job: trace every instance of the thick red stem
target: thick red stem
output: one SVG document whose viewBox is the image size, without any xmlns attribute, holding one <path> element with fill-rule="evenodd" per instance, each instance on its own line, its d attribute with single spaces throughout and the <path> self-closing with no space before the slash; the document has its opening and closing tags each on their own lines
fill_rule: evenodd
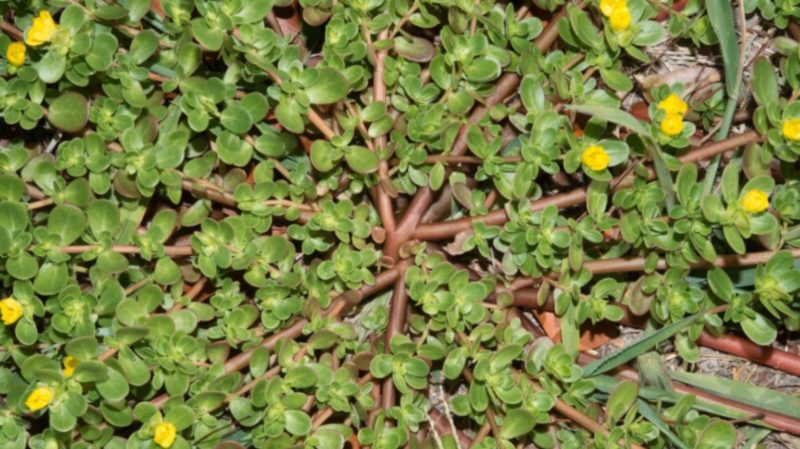
<svg viewBox="0 0 800 449">
<path fill-rule="evenodd" d="M 431 224 L 423 224 L 416 227 L 413 238 L 424 241 L 446 239 L 471 228 L 474 222 L 482 222 L 488 225 L 502 225 L 510 219 L 504 209 L 499 209 L 484 215 L 464 218 Z M 715 155 L 737 148 L 746 144 L 761 141 L 761 136 L 755 131 L 749 131 L 721 141 L 710 143 L 694 150 L 680 158 L 683 163 L 690 163 L 711 158 Z M 584 186 L 576 189 L 536 200 L 531 202 L 531 210 L 536 211 L 552 205 L 562 209 L 580 204 L 586 200 L 587 190 Z M 618 181 L 617 188 L 623 188 L 631 186 L 635 175 L 631 174 Z M 647 179 L 655 179 L 655 173 L 649 169 Z"/>
<path fill-rule="evenodd" d="M 762 365 L 794 375 L 800 376 L 800 355 L 792 353 L 773 347 L 762 347 L 744 338 L 729 334 L 716 337 L 704 331 L 697 341 L 698 345 L 743 358 Z M 513 292 L 513 304 L 518 307 L 553 312 L 554 306 L 552 299 L 540 306 L 538 302 L 538 291 L 534 289 L 524 289 Z M 636 328 L 643 328 L 646 322 L 647 317 L 633 315 L 624 304 L 615 304 L 623 310 L 624 315 L 619 324 Z"/>
<path fill-rule="evenodd" d="M 395 283 L 391 299 L 389 319 L 386 332 L 385 345 L 386 350 L 388 353 L 391 341 L 395 336 L 403 334 L 405 325 L 408 306 L 408 296 L 406 290 L 406 283 L 402 272 Z M 383 408 L 387 410 L 396 404 L 396 391 L 391 377 L 384 380 L 382 387 L 382 398 Z"/>
<path fill-rule="evenodd" d="M 396 259 L 403 244 L 414 238 L 417 226 L 433 200 L 434 192 L 427 186 L 419 189 L 416 194 L 394 233 L 388 234 L 386 243 L 383 249 L 383 255 L 391 259 Z M 514 92 L 522 79 L 515 73 L 507 73 L 498 80 L 495 92 L 486 99 L 483 105 L 475 107 L 469 117 L 466 124 L 462 127 L 449 155 L 460 156 L 468 150 L 466 135 L 470 126 L 479 122 L 488 110 L 501 102 Z M 554 15 L 540 36 L 536 39 L 535 44 L 538 49 L 543 52 L 554 44 L 558 36 L 558 21 L 567 14 L 567 4 L 558 13 Z M 583 7 L 582 1 L 576 6 Z"/>
</svg>

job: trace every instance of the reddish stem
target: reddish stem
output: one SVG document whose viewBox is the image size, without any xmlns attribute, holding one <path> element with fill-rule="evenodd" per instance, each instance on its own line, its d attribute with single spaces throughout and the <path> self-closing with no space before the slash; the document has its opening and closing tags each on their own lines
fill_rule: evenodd
<svg viewBox="0 0 800 449">
<path fill-rule="evenodd" d="M 498 209 L 485 215 L 469 217 L 432 224 L 423 224 L 415 228 L 414 238 L 420 240 L 435 240 L 446 239 L 471 228 L 474 222 L 482 222 L 488 225 L 501 225 L 507 222 L 509 218 L 504 209 Z M 762 139 L 757 132 L 752 130 L 717 142 L 710 143 L 692 151 L 679 159 L 684 163 L 689 163 L 707 159 L 719 154 Z M 561 209 L 577 205 L 585 201 L 587 193 L 585 186 L 537 200 L 531 201 L 531 210 L 536 211 L 551 205 Z M 633 184 L 634 175 L 628 175 L 620 180 L 616 180 L 618 188 L 625 188 Z M 652 170 L 648 170 L 648 180 L 655 178 L 655 174 Z"/>
<path fill-rule="evenodd" d="M 662 22 L 666 20 L 669 16 L 670 12 L 666 6 L 661 5 L 661 10 L 655 18 L 656 21 Z M 676 0 L 672 5 L 672 10 L 678 12 L 683 10 L 688 3 L 688 0 Z"/>
<path fill-rule="evenodd" d="M 375 285 L 366 285 L 359 290 L 341 293 L 334 301 L 325 316 L 331 316 L 337 315 L 346 309 L 358 304 L 361 300 L 382 290 L 397 281 L 401 272 L 407 266 L 406 262 L 377 275 Z M 248 365 L 253 353 L 257 347 L 264 347 L 272 351 L 279 340 L 283 339 L 292 340 L 300 337 L 305 326 L 310 322 L 304 318 L 298 320 L 290 326 L 262 340 L 260 344 L 240 353 L 226 361 L 225 366 L 226 373 L 231 373 L 239 371 Z M 151 400 L 152 404 L 161 408 L 170 397 L 165 393 Z"/>
<path fill-rule="evenodd" d="M 208 278 L 202 277 L 185 293 L 190 303 L 198 296 L 205 286 L 207 282 Z M 170 313 L 180 310 L 184 307 L 183 304 L 177 303 L 167 312 Z"/>
<path fill-rule="evenodd" d="M 396 227 L 393 206 L 391 199 L 386 189 L 383 184 L 391 182 L 388 170 L 388 162 L 384 159 L 380 157 L 378 171 L 381 182 L 377 187 L 377 207 L 383 226 L 389 234 L 393 233 Z M 378 50 L 375 54 L 375 62 L 373 80 L 373 91 L 374 101 L 386 104 L 387 96 L 386 87 L 384 79 L 384 63 L 386 55 L 385 50 Z M 386 148 L 387 144 L 387 138 L 385 134 L 376 138 L 376 152 Z M 379 34 L 378 39 L 383 40 L 388 38 L 388 30 L 384 30 Z"/>
<path fill-rule="evenodd" d="M 151 3 L 151 10 L 156 14 L 163 20 L 166 16 L 162 6 L 160 0 L 152 0 Z"/>
<path fill-rule="evenodd" d="M 391 269 L 383 272 L 377 275 L 375 284 L 371 285 L 367 285 L 356 291 L 346 292 L 338 296 L 334 301 L 326 315 L 335 315 L 348 308 L 360 303 L 363 299 L 372 295 L 386 288 L 396 282 L 400 275 L 400 270 L 406 267 L 401 264 Z M 295 339 L 302 335 L 302 329 L 308 323 L 308 319 L 300 319 L 293 325 L 264 339 L 259 346 L 274 349 L 275 344 L 282 339 Z M 225 365 L 227 373 L 239 371 L 247 365 L 255 348 L 252 348 L 237 355 L 227 361 Z"/>
<path fill-rule="evenodd" d="M 401 273 L 394 285 L 394 289 L 392 293 L 389 319 L 386 332 L 385 345 L 385 351 L 389 353 L 390 344 L 393 337 L 399 335 L 403 334 L 405 325 L 408 306 L 408 296 L 406 290 L 405 278 Z M 383 381 L 382 390 L 383 409 L 387 410 L 396 404 L 396 392 L 393 383 L 392 376 Z"/>
<path fill-rule="evenodd" d="M 719 337 L 703 332 L 697 341 L 698 345 L 736 356 L 778 370 L 800 377 L 800 355 L 792 353 L 773 347 L 765 347 L 759 346 L 746 339 L 733 335 L 728 334 Z M 513 292 L 513 304 L 518 307 L 554 312 L 554 304 L 552 300 L 548 300 L 545 304 L 540 306 L 537 301 L 538 291 L 534 289 L 524 289 Z M 646 317 L 633 315 L 624 304 L 615 304 L 623 310 L 623 317 L 618 323 L 627 326 L 637 328 L 643 328 L 646 322 Z"/>
<path fill-rule="evenodd" d="M 724 398 L 719 397 L 712 394 L 677 382 L 673 382 L 673 387 L 676 392 L 684 394 L 690 394 L 709 402 L 724 406 L 755 417 L 759 417 L 762 422 L 779 430 L 783 431 L 796 435 L 800 435 L 800 420 L 766 410 L 754 407 Z M 617 377 L 639 383 L 639 375 L 637 371 L 624 365 L 615 369 L 614 373 Z M 582 352 L 578 357 L 578 363 L 584 365 L 594 361 L 598 358 Z"/>
<path fill-rule="evenodd" d="M 775 251 L 766 251 L 762 252 L 754 252 L 742 255 L 722 255 L 717 257 L 713 263 L 704 260 L 690 264 L 691 268 L 702 269 L 714 267 L 730 267 L 751 266 L 766 263 L 775 253 Z M 606 259 L 594 260 L 585 262 L 583 266 L 595 274 L 603 274 L 644 271 L 646 262 L 646 258 L 618 258 L 616 259 Z M 668 268 L 667 264 L 665 259 L 659 259 L 656 265 L 656 270 L 664 270 Z M 800 249 L 787 250 L 792 254 L 794 258 L 800 258 Z"/>
<path fill-rule="evenodd" d="M 389 234 L 382 253 L 391 260 L 397 258 L 401 246 L 415 236 L 416 229 L 426 211 L 433 201 L 433 190 L 427 186 L 419 189 L 413 198 L 411 203 L 397 227 L 395 232 Z M 470 126 L 479 122 L 484 116 L 487 111 L 515 92 L 522 78 L 515 73 L 507 73 L 498 80 L 495 92 L 486 99 L 483 105 L 477 105 L 470 115 L 466 124 L 462 127 L 450 153 L 453 157 L 465 154 L 467 147 L 466 133 Z M 554 43 L 558 36 L 558 29 L 557 25 L 561 18 L 566 16 L 568 3 L 553 17 L 535 42 L 535 46 L 542 52 L 546 51 Z M 581 1 L 577 6 L 583 9 L 584 5 Z"/>
<path fill-rule="evenodd" d="M 800 376 L 800 356 L 774 347 L 766 347 L 760 346 L 744 338 L 729 334 L 717 337 L 705 332 L 704 332 L 697 341 L 699 345 L 737 356 L 762 365 L 791 374 L 796 376 Z"/>
</svg>

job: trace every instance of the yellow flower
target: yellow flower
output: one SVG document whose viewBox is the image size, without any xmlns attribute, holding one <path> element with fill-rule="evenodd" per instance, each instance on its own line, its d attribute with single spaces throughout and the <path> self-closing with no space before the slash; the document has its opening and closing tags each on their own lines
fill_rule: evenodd
<svg viewBox="0 0 800 449">
<path fill-rule="evenodd" d="M 165 449 L 170 448 L 173 444 L 176 438 L 176 428 L 172 423 L 168 422 L 161 422 L 155 427 L 154 441 L 157 445 Z"/>
<path fill-rule="evenodd" d="M 612 11 L 611 15 L 609 17 L 609 22 L 613 31 L 617 32 L 621 32 L 626 30 L 630 25 L 632 20 L 630 12 L 627 6 L 620 6 Z"/>
<path fill-rule="evenodd" d="M 683 130 L 685 126 L 684 124 L 682 115 L 678 114 L 668 114 L 662 121 L 660 125 L 660 129 L 662 133 L 668 136 L 673 137 L 680 134 Z"/>
<path fill-rule="evenodd" d="M 70 377 L 73 375 L 75 368 L 79 365 L 79 360 L 71 356 L 64 357 L 63 364 L 64 366 L 63 373 L 66 377 Z"/>
<path fill-rule="evenodd" d="M 755 189 L 749 191 L 743 195 L 740 201 L 740 205 L 744 211 L 753 214 L 762 212 L 769 207 L 769 196 L 763 191 Z"/>
<path fill-rule="evenodd" d="M 25 61 L 26 53 L 26 46 L 21 42 L 13 42 L 8 45 L 6 53 L 6 57 L 9 63 L 14 66 L 18 67 L 23 65 Z"/>
<path fill-rule="evenodd" d="M 658 108 L 664 110 L 668 114 L 678 114 L 682 116 L 686 114 L 688 107 L 687 103 L 682 100 L 679 96 L 673 93 L 658 103 Z"/>
<path fill-rule="evenodd" d="M 800 117 L 796 118 L 789 119 L 783 122 L 782 131 L 783 136 L 790 140 L 796 141 L 800 141 Z"/>
<path fill-rule="evenodd" d="M 34 390 L 27 398 L 25 404 L 30 410 L 35 412 L 44 408 L 50 403 L 53 398 L 53 389 L 49 387 L 39 387 Z"/>
<path fill-rule="evenodd" d="M 9 297 L 2 300 L 0 300 L 0 316 L 4 324 L 8 326 L 13 324 L 22 316 L 23 310 L 21 304 L 13 298 Z"/>
<path fill-rule="evenodd" d="M 37 17 L 33 19 L 33 22 L 25 37 L 25 42 L 30 46 L 39 46 L 49 41 L 59 27 L 48 11 L 41 11 Z"/>
<path fill-rule="evenodd" d="M 602 146 L 597 145 L 593 145 L 586 148 L 581 155 L 581 160 L 586 166 L 595 171 L 601 171 L 607 168 L 610 160 L 609 156 Z"/>
<path fill-rule="evenodd" d="M 600 11 L 604 16 L 609 17 L 612 15 L 613 11 L 621 7 L 626 7 L 626 0 L 600 0 L 599 7 Z"/>
</svg>

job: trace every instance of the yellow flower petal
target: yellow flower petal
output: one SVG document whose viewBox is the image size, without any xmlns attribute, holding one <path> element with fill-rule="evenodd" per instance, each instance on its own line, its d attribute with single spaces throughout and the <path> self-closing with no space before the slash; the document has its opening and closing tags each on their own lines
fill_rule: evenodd
<svg viewBox="0 0 800 449">
<path fill-rule="evenodd" d="M 632 20 L 630 12 L 627 6 L 620 6 L 612 11 L 611 15 L 609 17 L 609 22 L 611 27 L 613 31 L 617 32 L 621 32 L 627 30 L 630 25 Z"/>
<path fill-rule="evenodd" d="M 54 393 L 52 388 L 48 387 L 38 387 L 28 397 L 25 402 L 28 409 L 35 412 L 44 408 L 52 401 Z"/>
<path fill-rule="evenodd" d="M 12 325 L 22 316 L 23 312 L 21 304 L 13 298 L 11 297 L 0 300 L 0 317 L 5 325 Z"/>
<path fill-rule="evenodd" d="M 599 7 L 600 11 L 604 16 L 609 17 L 612 15 L 613 11 L 622 6 L 627 6 L 626 0 L 600 0 Z"/>
<path fill-rule="evenodd" d="M 660 125 L 660 129 L 662 133 L 668 136 L 673 137 L 680 134 L 683 130 L 685 126 L 684 124 L 682 115 L 678 114 L 668 114 L 662 121 Z"/>
<path fill-rule="evenodd" d="M 668 114 L 678 114 L 682 116 L 686 114 L 688 107 L 687 103 L 682 100 L 679 96 L 673 93 L 658 103 L 658 108 L 664 110 Z"/>
<path fill-rule="evenodd" d="M 769 197 L 766 192 L 759 190 L 750 190 L 741 197 L 740 205 L 744 211 L 753 214 L 765 211 L 769 206 Z"/>
<path fill-rule="evenodd" d="M 63 364 L 64 366 L 63 373 L 66 377 L 70 377 L 73 375 L 75 368 L 79 365 L 79 360 L 71 356 L 64 357 Z"/>
<path fill-rule="evenodd" d="M 783 122 L 782 129 L 782 133 L 784 137 L 790 140 L 796 141 L 800 141 L 800 117 L 796 118 L 789 119 Z"/>
<path fill-rule="evenodd" d="M 595 171 L 601 171 L 607 168 L 610 160 L 609 156 L 602 146 L 597 145 L 593 145 L 586 148 L 581 155 L 581 160 L 586 166 Z"/>
<path fill-rule="evenodd" d="M 25 35 L 25 42 L 30 46 L 39 46 L 47 42 L 49 42 L 53 35 L 59 27 L 48 11 L 41 11 L 37 17 L 33 19 L 33 23 Z"/>
<path fill-rule="evenodd" d="M 168 422 L 161 422 L 156 426 L 154 435 L 153 439 L 156 444 L 161 447 L 165 449 L 169 448 L 173 445 L 176 438 L 176 428 L 172 423 Z"/>
<path fill-rule="evenodd" d="M 8 45 L 6 53 L 6 57 L 9 63 L 14 66 L 18 67 L 23 65 L 25 61 L 26 55 L 26 47 L 23 43 L 19 42 L 13 42 Z"/>
</svg>

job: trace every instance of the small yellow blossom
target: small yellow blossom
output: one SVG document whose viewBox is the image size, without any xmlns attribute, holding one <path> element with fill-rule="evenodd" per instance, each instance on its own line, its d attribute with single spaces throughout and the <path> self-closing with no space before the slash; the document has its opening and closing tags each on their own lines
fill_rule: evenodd
<svg viewBox="0 0 800 449">
<path fill-rule="evenodd" d="M 782 133 L 784 137 L 790 140 L 796 141 L 800 141 L 800 117 L 796 118 L 789 119 L 783 122 Z"/>
<path fill-rule="evenodd" d="M 28 397 L 25 402 L 28 409 L 35 412 L 44 408 L 52 401 L 53 397 L 53 389 L 49 387 L 39 387 L 34 390 Z"/>
<path fill-rule="evenodd" d="M 25 37 L 25 42 L 30 46 L 39 46 L 47 42 L 49 42 L 53 35 L 59 27 L 48 11 L 41 11 L 37 17 L 33 19 L 33 22 Z"/>
<path fill-rule="evenodd" d="M 6 326 L 14 324 L 22 316 L 23 312 L 21 304 L 13 298 L 11 297 L 0 300 L 0 317 Z"/>
<path fill-rule="evenodd" d="M 162 422 L 157 425 L 155 429 L 155 433 L 153 439 L 156 444 L 161 447 L 165 449 L 170 448 L 173 444 L 176 438 L 176 428 L 172 423 L 168 422 Z"/>
<path fill-rule="evenodd" d="M 687 103 L 682 100 L 679 96 L 673 93 L 658 103 L 658 108 L 664 110 L 668 114 L 678 114 L 682 116 L 686 114 L 688 107 Z"/>
<path fill-rule="evenodd" d="M 668 114 L 662 121 L 660 125 L 660 129 L 662 133 L 668 136 L 673 137 L 680 134 L 683 130 L 685 126 L 684 124 L 682 115 L 678 114 Z"/>
<path fill-rule="evenodd" d="M 6 57 L 9 63 L 14 66 L 18 67 L 23 65 L 25 61 L 26 55 L 26 46 L 21 42 L 13 42 L 8 45 L 6 53 Z"/>
<path fill-rule="evenodd" d="M 621 7 L 627 7 L 626 0 L 600 0 L 599 7 L 600 11 L 604 16 L 609 17 L 612 15 L 613 11 Z"/>
<path fill-rule="evenodd" d="M 755 189 L 749 191 L 743 195 L 740 201 L 740 205 L 744 211 L 753 214 L 762 212 L 769 207 L 769 196 L 763 191 Z"/>
<path fill-rule="evenodd" d="M 610 160 L 609 156 L 602 146 L 597 145 L 593 145 L 586 148 L 581 155 L 581 160 L 586 166 L 595 171 L 601 171 L 607 168 Z"/>
<path fill-rule="evenodd" d="M 73 375 L 75 368 L 79 365 L 79 360 L 71 356 L 64 357 L 63 364 L 64 366 L 63 373 L 66 377 L 70 377 Z"/>
<path fill-rule="evenodd" d="M 630 12 L 627 6 L 622 6 L 613 10 L 612 14 L 609 17 L 609 22 L 613 31 L 617 32 L 621 32 L 627 30 L 630 25 L 632 20 Z"/>
</svg>

